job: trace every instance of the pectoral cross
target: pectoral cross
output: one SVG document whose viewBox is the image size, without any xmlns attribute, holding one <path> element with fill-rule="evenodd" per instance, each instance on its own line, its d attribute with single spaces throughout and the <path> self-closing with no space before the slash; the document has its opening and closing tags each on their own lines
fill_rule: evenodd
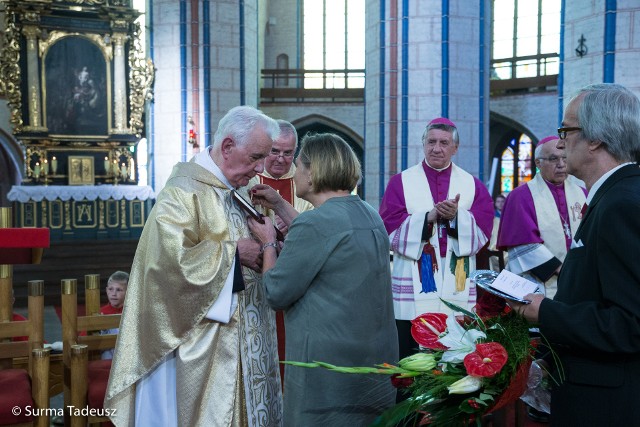
<svg viewBox="0 0 640 427">
<path fill-rule="evenodd" d="M 566 237 L 569 239 L 571 238 L 571 231 L 568 222 L 563 220 L 563 226 Z"/>
</svg>

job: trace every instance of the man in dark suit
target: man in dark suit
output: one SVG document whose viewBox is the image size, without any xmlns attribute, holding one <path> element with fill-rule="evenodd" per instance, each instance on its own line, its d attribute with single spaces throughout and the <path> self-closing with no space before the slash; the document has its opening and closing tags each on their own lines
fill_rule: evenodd
<svg viewBox="0 0 640 427">
<path fill-rule="evenodd" d="M 640 99 L 627 89 L 616 84 L 599 84 L 585 87 L 569 103 L 566 108 L 557 146 L 565 150 L 567 158 L 567 171 L 584 181 L 588 190 L 587 209 L 564 263 L 558 281 L 558 291 L 553 301 L 538 295 L 528 295 L 529 305 L 513 303 L 512 308 L 532 322 L 538 322 L 541 332 L 550 342 L 560 361 L 552 370 L 552 375 L 563 382 L 552 390 L 551 423 L 558 426 L 597 426 L 640 425 L 640 263 L 637 258 L 640 253 L 640 169 L 636 163 L 640 152 Z"/>
</svg>

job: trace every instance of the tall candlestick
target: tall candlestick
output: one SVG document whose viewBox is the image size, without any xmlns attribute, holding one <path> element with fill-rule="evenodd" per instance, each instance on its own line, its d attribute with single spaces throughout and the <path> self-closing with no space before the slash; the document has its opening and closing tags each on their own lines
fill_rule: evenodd
<svg viewBox="0 0 640 427">
<path fill-rule="evenodd" d="M 40 163 L 38 162 L 36 162 L 34 169 L 34 176 L 39 178 L 41 169 L 40 167 Z"/>
<path fill-rule="evenodd" d="M 44 174 L 44 175 L 48 175 L 49 173 L 49 164 L 47 159 L 45 158 L 43 162 Z"/>
<path fill-rule="evenodd" d="M 55 175 L 57 171 L 57 160 L 55 156 L 53 156 L 51 162 L 52 173 Z"/>
<path fill-rule="evenodd" d="M 106 174 L 108 175 L 110 171 L 110 164 L 109 159 L 110 158 L 106 157 L 104 159 L 104 166 Z"/>
<path fill-rule="evenodd" d="M 121 175 L 123 180 L 127 178 L 127 168 L 124 162 L 123 162 L 121 166 Z"/>
</svg>

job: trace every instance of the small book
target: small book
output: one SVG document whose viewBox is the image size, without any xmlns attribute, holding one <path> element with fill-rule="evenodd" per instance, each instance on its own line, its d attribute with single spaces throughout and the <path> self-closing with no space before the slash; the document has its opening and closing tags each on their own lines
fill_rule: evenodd
<svg viewBox="0 0 640 427">
<path fill-rule="evenodd" d="M 538 289 L 538 284 L 535 283 L 513 273 L 507 270 L 502 270 L 490 286 L 492 288 L 499 291 L 514 300 L 522 302 L 527 294 L 535 293 Z"/>
<path fill-rule="evenodd" d="M 232 197 L 241 209 L 254 219 L 260 223 L 264 224 L 264 215 L 257 211 L 253 205 L 247 200 L 239 194 L 236 190 L 231 190 Z M 274 225 L 274 229 L 276 230 L 276 238 L 280 241 L 284 241 L 284 236 L 280 230 Z"/>
<path fill-rule="evenodd" d="M 236 190 L 231 190 L 232 197 L 236 202 L 242 209 L 244 211 L 250 216 L 257 221 L 262 224 L 264 223 L 263 215 L 255 209 L 255 207 L 247 200 L 239 194 Z"/>
</svg>

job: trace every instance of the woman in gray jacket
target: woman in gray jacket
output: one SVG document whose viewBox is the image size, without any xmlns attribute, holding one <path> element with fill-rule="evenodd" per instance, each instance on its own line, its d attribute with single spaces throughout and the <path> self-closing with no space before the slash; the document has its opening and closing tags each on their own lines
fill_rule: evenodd
<svg viewBox="0 0 640 427">
<path fill-rule="evenodd" d="M 360 164 L 353 151 L 344 140 L 333 134 L 312 134 L 303 138 L 294 176 L 297 195 L 313 204 L 313 210 L 299 214 L 270 187 L 259 185 L 250 189 L 254 202 L 274 210 L 290 228 L 280 254 L 272 224 L 267 218 L 264 225 L 252 220 L 248 224 L 263 247 L 263 280 L 268 302 L 275 310 L 285 310 L 286 360 L 304 362 L 321 361 L 341 366 L 370 366 L 384 362 L 396 363 L 398 359 L 397 335 L 392 304 L 388 236 L 378 212 L 352 192 L 360 178 Z M 387 376 L 343 374 L 321 369 L 310 369 L 290 366 L 285 370 L 284 389 L 284 426 L 364 426 L 369 424 L 384 410 L 394 405 L 396 393 Z"/>
</svg>

